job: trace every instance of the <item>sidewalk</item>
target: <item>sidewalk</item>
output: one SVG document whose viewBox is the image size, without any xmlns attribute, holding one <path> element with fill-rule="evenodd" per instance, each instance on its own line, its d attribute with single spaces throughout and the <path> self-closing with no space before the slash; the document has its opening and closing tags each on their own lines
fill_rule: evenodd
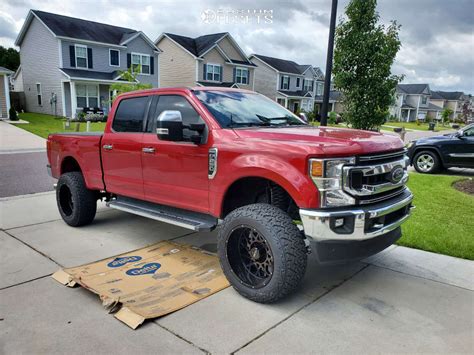
<svg viewBox="0 0 474 355">
<path fill-rule="evenodd" d="M 472 353 L 473 343 L 474 262 L 401 247 L 394 247 L 361 262 L 338 266 L 321 266 L 311 257 L 302 287 L 292 296 L 276 304 L 264 305 L 251 302 L 229 288 L 170 315 L 146 323 L 134 331 L 112 317 L 102 306 L 97 296 L 79 287 L 73 289 L 60 285 L 49 276 L 57 269 L 86 263 L 168 239 L 197 246 L 215 252 L 216 248 L 216 233 L 190 233 L 186 230 L 106 208 L 102 204 L 93 224 L 80 228 L 69 228 L 60 218 L 56 208 L 54 192 L 0 199 L 0 280 L 0 342 L 2 353 L 131 353 L 255 353 L 395 353 L 433 352 L 442 353 Z"/>
<path fill-rule="evenodd" d="M 46 151 L 46 140 L 36 135 L 15 126 L 7 123 L 0 120 L 0 154 L 23 153 L 28 153 L 42 151 Z"/>
</svg>

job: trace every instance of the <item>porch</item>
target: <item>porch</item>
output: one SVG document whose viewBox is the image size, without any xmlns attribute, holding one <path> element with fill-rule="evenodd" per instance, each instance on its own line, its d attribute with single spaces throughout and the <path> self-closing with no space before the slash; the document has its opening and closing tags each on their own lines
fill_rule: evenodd
<svg viewBox="0 0 474 355">
<path fill-rule="evenodd" d="M 296 91 L 298 92 L 283 92 L 279 91 L 278 94 L 279 94 L 276 98 L 277 103 L 278 103 L 289 110 L 295 113 L 301 111 L 308 112 L 313 110 L 314 100 L 310 92 Z"/>
</svg>

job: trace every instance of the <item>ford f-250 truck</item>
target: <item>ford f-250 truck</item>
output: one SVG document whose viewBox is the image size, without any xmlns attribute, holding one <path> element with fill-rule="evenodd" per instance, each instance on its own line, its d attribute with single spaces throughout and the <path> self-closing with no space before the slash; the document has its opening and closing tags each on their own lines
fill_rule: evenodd
<svg viewBox="0 0 474 355">
<path fill-rule="evenodd" d="M 104 199 L 109 207 L 198 231 L 209 231 L 218 227 L 218 254 L 224 273 L 234 288 L 242 295 L 257 302 L 274 302 L 296 289 L 305 272 L 308 252 L 313 251 L 321 262 L 335 262 L 362 258 L 378 252 L 392 244 L 402 235 L 400 226 L 410 215 L 412 195 L 406 185 L 408 159 L 402 143 L 398 137 L 372 132 L 339 128 L 313 127 L 275 102 L 259 94 L 245 90 L 199 87 L 159 89 L 122 94 L 112 105 L 104 133 L 67 133 L 50 135 L 47 142 L 50 174 L 57 179 L 56 194 L 59 211 L 66 224 L 76 227 L 91 223 L 96 213 L 97 200 Z"/>
</svg>

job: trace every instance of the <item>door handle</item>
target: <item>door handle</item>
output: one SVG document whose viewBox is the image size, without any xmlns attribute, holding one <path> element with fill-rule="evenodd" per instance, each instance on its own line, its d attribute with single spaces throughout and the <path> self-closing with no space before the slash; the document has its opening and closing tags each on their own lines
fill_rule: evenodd
<svg viewBox="0 0 474 355">
<path fill-rule="evenodd" d="M 113 149 L 113 145 L 109 144 L 104 144 L 103 147 L 104 150 L 111 150 Z"/>
<path fill-rule="evenodd" d="M 153 154 L 155 153 L 155 148 L 149 147 L 144 147 L 146 148 L 142 148 L 142 152 L 144 153 Z"/>
</svg>

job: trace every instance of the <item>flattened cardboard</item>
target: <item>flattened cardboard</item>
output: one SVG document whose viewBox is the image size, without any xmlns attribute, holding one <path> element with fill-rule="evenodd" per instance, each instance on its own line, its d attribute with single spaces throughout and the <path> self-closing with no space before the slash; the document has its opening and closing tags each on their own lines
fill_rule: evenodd
<svg viewBox="0 0 474 355">
<path fill-rule="evenodd" d="M 229 286 L 228 282 L 221 270 L 218 260 L 216 256 L 195 247 L 165 241 L 150 246 L 95 262 L 76 267 L 60 270 L 53 274 L 53 278 L 62 284 L 72 287 L 77 283 L 95 293 L 99 295 L 104 305 L 113 311 L 119 309 L 115 317 L 129 326 L 135 329 L 147 319 L 159 317 L 180 309 L 200 300 Z"/>
</svg>

